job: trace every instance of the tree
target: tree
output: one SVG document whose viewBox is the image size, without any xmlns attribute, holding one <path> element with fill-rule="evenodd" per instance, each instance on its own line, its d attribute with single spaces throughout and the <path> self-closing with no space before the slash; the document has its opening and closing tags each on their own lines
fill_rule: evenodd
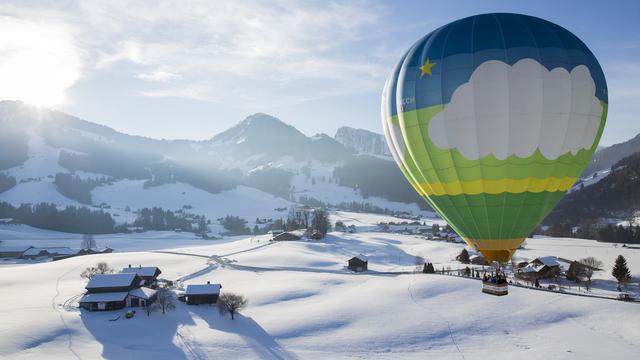
<svg viewBox="0 0 640 360">
<path fill-rule="evenodd" d="M 312 222 L 312 229 L 318 232 L 324 237 L 330 229 L 331 225 L 329 221 L 328 213 L 320 209 L 316 209 L 314 212 Z"/>
<path fill-rule="evenodd" d="M 435 273 L 435 271 L 434 267 L 432 263 L 429 263 L 425 264 L 423 269 L 423 273 Z"/>
<path fill-rule="evenodd" d="M 227 311 L 231 316 L 231 318 L 233 321 L 235 313 L 247 306 L 248 300 L 244 298 L 244 296 L 232 293 L 224 293 L 219 296 L 217 303 L 217 306 L 220 313 L 222 315 Z"/>
<path fill-rule="evenodd" d="M 618 282 L 618 289 L 620 292 L 620 285 L 625 284 L 629 281 L 631 276 L 630 271 L 627 265 L 626 259 L 621 255 L 616 258 L 612 273 Z"/>
<path fill-rule="evenodd" d="M 345 223 L 341 221 L 337 221 L 334 226 L 335 231 L 346 232 L 347 229 Z"/>
<path fill-rule="evenodd" d="M 457 260 L 464 264 L 469 264 L 470 262 L 470 260 L 468 252 L 466 249 L 462 249 L 462 250 L 458 256 L 457 255 Z"/>
<path fill-rule="evenodd" d="M 425 259 L 424 258 L 420 256 L 416 256 L 415 259 L 416 271 L 421 271 L 424 267 L 425 263 Z"/>
<path fill-rule="evenodd" d="M 159 288 L 156 293 L 156 300 L 154 301 L 152 306 L 155 307 L 151 311 L 156 309 L 160 309 L 164 315 L 168 311 L 172 310 L 176 308 L 174 297 L 172 291 L 166 288 Z"/>
<path fill-rule="evenodd" d="M 582 272 L 587 279 L 587 283 L 586 287 L 588 291 L 591 284 L 591 280 L 594 272 L 600 269 L 604 266 L 603 262 L 591 256 L 583 259 L 579 260 L 579 263 L 585 265 L 585 270 Z"/>
<path fill-rule="evenodd" d="M 81 245 L 81 249 L 86 250 L 91 250 L 96 248 L 97 247 L 96 242 L 92 234 L 84 234 L 82 237 Z"/>
<path fill-rule="evenodd" d="M 81 278 L 86 278 L 84 279 L 91 280 L 95 275 L 102 274 L 110 274 L 114 272 L 114 270 L 108 266 L 109 265 L 105 262 L 99 262 L 95 266 L 91 267 L 87 267 L 81 274 Z"/>
</svg>

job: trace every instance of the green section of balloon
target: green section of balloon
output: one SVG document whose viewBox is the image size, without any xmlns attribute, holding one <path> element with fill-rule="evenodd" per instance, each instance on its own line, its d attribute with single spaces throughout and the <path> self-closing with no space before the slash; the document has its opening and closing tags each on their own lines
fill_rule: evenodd
<svg viewBox="0 0 640 360">
<path fill-rule="evenodd" d="M 411 185 L 470 245 L 478 249 L 490 260 L 507 261 L 522 242 L 573 185 L 593 156 L 605 124 L 608 103 L 606 83 L 603 72 L 595 57 L 581 40 L 564 28 L 539 18 L 515 14 L 485 14 L 459 20 L 437 29 L 414 44 L 396 65 L 385 85 L 382 100 L 382 118 L 384 133 L 394 158 Z"/>
</svg>

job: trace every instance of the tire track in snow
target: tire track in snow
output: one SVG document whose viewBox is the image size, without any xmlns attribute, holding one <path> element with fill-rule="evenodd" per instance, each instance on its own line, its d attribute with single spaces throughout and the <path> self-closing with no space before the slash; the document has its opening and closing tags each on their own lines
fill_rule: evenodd
<svg viewBox="0 0 640 360">
<path fill-rule="evenodd" d="M 67 347 L 72 354 L 79 360 L 81 360 L 80 356 L 76 352 L 73 348 L 72 335 L 72 330 L 65 321 L 63 312 L 59 308 L 56 304 L 56 300 L 60 293 L 59 287 L 61 279 L 73 272 L 76 271 L 87 263 L 89 261 L 85 261 L 76 267 L 73 268 L 63 274 L 56 279 L 56 293 L 53 297 L 51 301 L 51 305 L 53 309 L 57 312 L 61 321 L 63 325 L 66 330 L 67 338 Z"/>
</svg>

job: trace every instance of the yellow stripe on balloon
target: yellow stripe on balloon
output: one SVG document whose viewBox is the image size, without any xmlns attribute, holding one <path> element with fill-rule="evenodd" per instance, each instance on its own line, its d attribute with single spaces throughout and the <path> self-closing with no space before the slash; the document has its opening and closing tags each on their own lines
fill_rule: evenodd
<svg viewBox="0 0 640 360">
<path fill-rule="evenodd" d="M 515 193 L 532 192 L 537 193 L 545 191 L 549 192 L 566 191 L 570 189 L 578 178 L 574 177 L 563 177 L 535 178 L 531 177 L 522 179 L 508 179 L 488 180 L 482 179 L 470 181 L 457 181 L 445 183 L 422 183 L 415 187 L 421 195 L 431 196 L 448 195 L 452 196 L 464 194 L 466 195 L 510 193 Z"/>
</svg>

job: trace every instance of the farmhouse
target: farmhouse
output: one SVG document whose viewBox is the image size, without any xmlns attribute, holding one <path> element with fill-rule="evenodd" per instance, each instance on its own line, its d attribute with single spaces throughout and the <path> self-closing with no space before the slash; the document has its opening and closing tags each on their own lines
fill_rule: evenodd
<svg viewBox="0 0 640 360">
<path fill-rule="evenodd" d="M 301 236 L 296 234 L 292 232 L 283 232 L 271 238 L 274 241 L 296 241 L 301 240 Z"/>
<path fill-rule="evenodd" d="M 22 258 L 27 259 L 34 259 L 43 257 L 52 258 L 62 256 L 71 256 L 76 255 L 81 251 L 78 249 L 72 249 L 68 247 L 32 247 L 23 253 Z"/>
<path fill-rule="evenodd" d="M 187 304 L 191 305 L 208 304 L 215 304 L 217 301 L 219 296 L 220 290 L 223 287 L 219 284 L 211 284 L 208 280 L 206 284 L 187 285 L 185 293 L 186 300 Z"/>
<path fill-rule="evenodd" d="M 349 269 L 356 272 L 362 272 L 367 270 L 368 268 L 368 258 L 361 254 L 348 260 L 348 269 Z"/>
<path fill-rule="evenodd" d="M 24 253 L 28 250 L 32 248 L 32 246 L 0 246 L 0 258 L 18 258 L 22 257 Z"/>
<path fill-rule="evenodd" d="M 141 277 L 134 273 L 124 273 L 122 274 L 99 274 L 94 276 L 84 288 L 88 291 L 79 301 L 81 307 L 90 310 L 111 310 L 120 309 L 126 306 L 128 301 L 129 292 L 140 287 L 144 281 Z"/>
<path fill-rule="evenodd" d="M 471 255 L 469 258 L 471 264 L 480 265 L 485 265 L 485 258 L 481 255 Z"/>
<path fill-rule="evenodd" d="M 132 267 L 130 263 L 129 266 L 122 269 L 121 273 L 134 273 L 141 277 L 144 281 L 144 286 L 150 286 L 152 287 L 157 285 L 157 280 L 158 276 L 163 272 L 157 267 L 141 267 L 141 264 L 137 267 Z"/>
</svg>

